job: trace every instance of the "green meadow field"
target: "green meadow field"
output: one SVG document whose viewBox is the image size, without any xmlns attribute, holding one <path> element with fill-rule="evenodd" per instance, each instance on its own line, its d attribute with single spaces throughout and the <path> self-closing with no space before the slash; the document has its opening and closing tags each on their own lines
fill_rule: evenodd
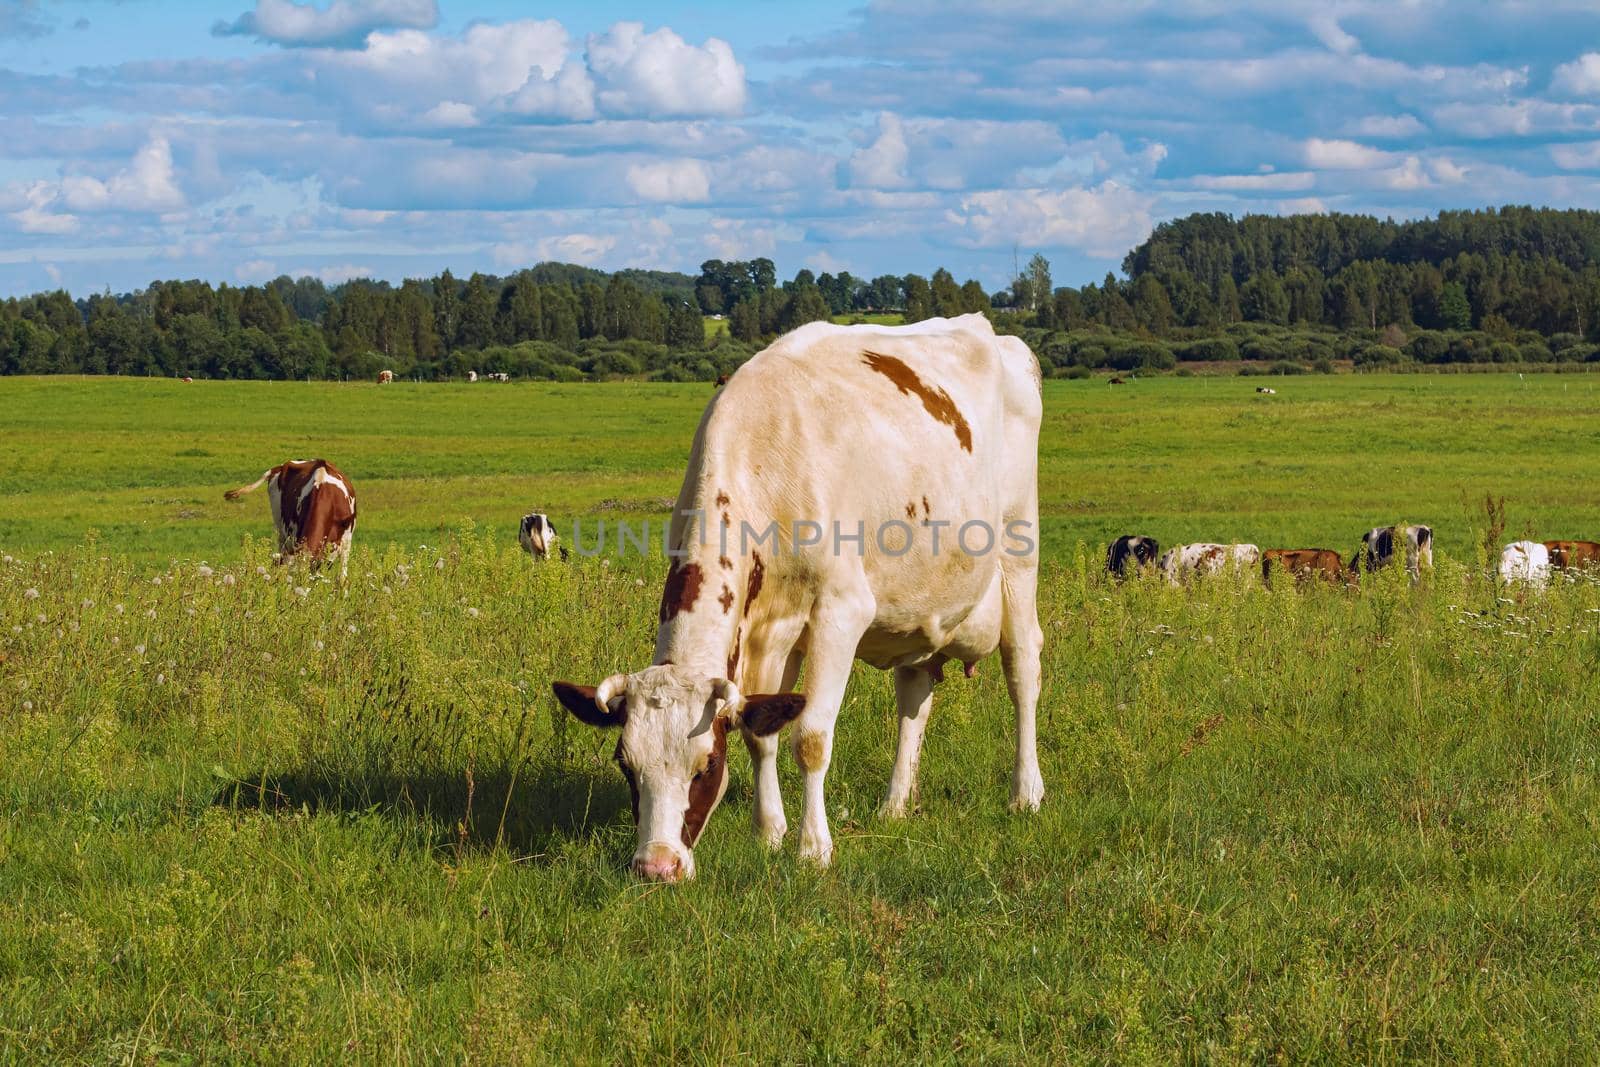
<svg viewBox="0 0 1600 1067">
<path fill-rule="evenodd" d="M 516 519 L 538 507 L 558 522 L 664 517 L 710 386 L 304 384 L 0 378 L 0 1062 L 1015 1062 L 1568 1062 L 1593 1060 L 1600 1034 L 1600 583 L 1573 580 L 1536 595 L 1499 590 L 1484 577 L 1485 495 L 1506 498 L 1504 536 L 1600 539 L 1600 380 L 1590 376 L 1314 376 L 1274 380 L 1206 378 L 1047 382 L 1041 456 L 1044 659 L 1039 748 L 1048 792 L 1038 815 L 1008 815 L 1011 713 L 997 661 L 937 688 L 916 816 L 878 820 L 896 729 L 890 678 L 860 667 L 845 701 L 828 785 L 837 859 L 820 872 L 751 835 L 749 761 L 734 745 L 729 793 L 697 849 L 699 878 L 677 888 L 637 883 L 625 870 L 634 832 L 610 738 L 570 720 L 548 694 L 552 678 L 590 682 L 649 662 L 662 571 L 659 557 L 530 562 L 515 546 Z M 1349 591 L 1222 579 L 1187 589 L 1103 578 L 1103 543 L 1119 533 L 1351 551 L 1366 528 L 1401 520 L 1435 527 L 1437 567 L 1415 588 L 1392 569 Z M 271 564 L 265 498 L 221 499 L 274 462 L 329 457 L 355 481 L 361 515 L 347 584 Z M 787 752 L 780 761 L 791 827 L 798 825 L 798 780 Z"/>
</svg>

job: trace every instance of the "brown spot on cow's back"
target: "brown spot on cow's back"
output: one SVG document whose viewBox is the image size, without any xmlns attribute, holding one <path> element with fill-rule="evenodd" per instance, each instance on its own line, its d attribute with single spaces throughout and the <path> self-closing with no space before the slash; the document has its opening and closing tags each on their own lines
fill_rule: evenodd
<svg viewBox="0 0 1600 1067">
<path fill-rule="evenodd" d="M 718 600 L 725 614 L 730 611 L 735 599 L 733 592 L 725 583 Z"/>
<path fill-rule="evenodd" d="M 760 592 L 764 581 L 764 565 L 758 552 L 752 552 L 752 565 L 747 584 L 746 600 L 743 609 L 743 614 L 748 615 Z"/>
<path fill-rule="evenodd" d="M 907 519 L 914 519 L 916 514 L 916 507 L 914 502 L 907 502 L 905 509 Z"/>
<path fill-rule="evenodd" d="M 741 649 L 742 627 L 736 627 L 733 644 L 727 660 L 727 671 L 726 676 L 729 680 L 737 681 L 737 671 L 740 659 Z"/>
<path fill-rule="evenodd" d="M 721 556 L 719 559 L 719 566 L 725 570 L 730 570 L 733 568 L 733 564 L 730 558 L 726 556 Z"/>
<path fill-rule="evenodd" d="M 665 623 L 684 611 L 691 611 L 698 597 L 703 578 L 700 566 L 694 562 L 681 566 L 675 560 L 670 568 L 663 591 L 658 620 Z"/>
<path fill-rule="evenodd" d="M 716 505 L 720 508 L 724 508 L 728 507 L 730 503 L 730 499 L 725 491 L 719 490 L 715 498 Z"/>
<path fill-rule="evenodd" d="M 931 507 L 928 498 L 924 495 L 921 500 L 924 516 L 925 519 L 931 517 Z"/>
<path fill-rule="evenodd" d="M 866 350 L 862 360 L 869 368 L 889 379 L 901 393 L 918 397 L 931 417 L 951 427 L 961 447 L 969 453 L 973 450 L 970 427 L 950 396 L 944 389 L 926 384 L 909 365 L 894 357 Z"/>
</svg>

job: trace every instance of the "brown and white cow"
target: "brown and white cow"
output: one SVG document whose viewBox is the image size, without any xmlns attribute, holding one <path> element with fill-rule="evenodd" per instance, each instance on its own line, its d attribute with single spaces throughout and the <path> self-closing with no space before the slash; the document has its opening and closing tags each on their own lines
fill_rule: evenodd
<svg viewBox="0 0 1600 1067">
<path fill-rule="evenodd" d="M 1337 552 L 1325 549 L 1267 549 L 1262 554 L 1262 577 L 1270 586 L 1274 572 L 1281 571 L 1291 575 L 1297 584 L 1312 580 L 1324 580 L 1337 583 L 1351 580 L 1344 568 L 1341 558 Z"/>
<path fill-rule="evenodd" d="M 1419 525 L 1398 525 L 1371 529 L 1363 536 L 1361 548 L 1351 562 L 1351 573 L 1358 573 L 1361 569 L 1371 572 L 1386 566 L 1393 561 L 1397 553 L 1397 546 L 1403 547 L 1406 568 L 1413 582 L 1418 581 L 1421 569 L 1433 567 L 1432 546 L 1433 533 L 1430 527 Z"/>
<path fill-rule="evenodd" d="M 1600 543 L 1588 541 L 1555 540 L 1543 542 L 1549 553 L 1549 564 L 1552 569 L 1561 570 L 1581 570 L 1600 567 Z"/>
<path fill-rule="evenodd" d="M 1236 572 L 1253 568 L 1260 563 L 1261 551 L 1257 545 L 1246 543 L 1225 544 L 1213 543 L 1194 543 L 1175 547 L 1162 555 L 1157 566 L 1169 583 L 1180 586 L 1186 576 L 1207 576 L 1229 571 Z"/>
<path fill-rule="evenodd" d="M 377 378 L 377 384 L 388 384 L 392 382 L 394 378 L 393 371 L 385 369 L 380 372 Z"/>
<path fill-rule="evenodd" d="M 342 577 L 347 572 L 349 552 L 356 520 L 356 500 L 350 480 L 324 459 L 288 461 L 268 470 L 256 482 L 225 492 L 225 500 L 235 500 L 265 484 L 268 488 L 271 511 L 278 538 L 281 557 L 284 561 L 302 553 L 316 565 L 330 557 L 338 556 Z"/>
<path fill-rule="evenodd" d="M 557 533 L 546 515 L 540 512 L 531 512 L 522 518 L 519 528 L 519 544 L 535 559 L 547 558 L 551 550 L 559 547 Z"/>
<path fill-rule="evenodd" d="M 913 806 L 919 754 L 935 684 L 948 660 L 972 664 L 998 649 L 1017 716 L 1012 808 L 1036 810 L 1043 796 L 1035 733 L 1042 635 L 1037 619 L 1037 449 L 1041 404 L 1039 364 L 1021 339 L 997 336 L 982 314 L 901 327 L 805 325 L 753 357 L 711 400 L 698 428 L 668 539 L 675 551 L 661 599 L 653 667 L 585 686 L 554 682 L 557 699 L 586 724 L 621 729 L 615 756 L 633 790 L 638 837 L 632 867 L 642 877 L 670 881 L 694 875 L 694 846 L 727 786 L 727 735 L 741 731 L 754 763 L 753 825 L 767 843 L 778 846 L 788 831 L 777 776 L 778 731 L 793 719 L 793 753 L 804 777 L 800 856 L 827 865 L 834 851 L 823 798 L 836 721 L 854 659 L 894 671 L 900 738 L 881 813 L 901 817 Z M 788 693 L 805 660 L 804 695 Z"/>
</svg>

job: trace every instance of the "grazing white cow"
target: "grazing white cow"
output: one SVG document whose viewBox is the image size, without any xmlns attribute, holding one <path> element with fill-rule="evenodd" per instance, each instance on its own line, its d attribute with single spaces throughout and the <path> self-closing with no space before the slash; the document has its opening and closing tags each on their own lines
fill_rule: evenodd
<svg viewBox="0 0 1600 1067">
<path fill-rule="evenodd" d="M 1163 554 L 1158 565 L 1168 582 L 1175 585 L 1181 584 L 1186 575 L 1202 576 L 1215 574 L 1227 569 L 1238 571 L 1258 568 L 1262 556 L 1259 547 L 1248 543 L 1225 544 L 1211 543 L 1194 543 L 1175 547 Z"/>
<path fill-rule="evenodd" d="M 559 701 L 586 724 L 621 729 L 615 756 L 633 792 L 638 839 L 632 867 L 642 877 L 673 882 L 694 875 L 693 848 L 727 784 L 726 735 L 741 731 L 754 763 L 756 833 L 776 847 L 788 831 L 777 776 L 778 730 L 794 719 L 793 752 L 804 777 L 800 856 L 825 865 L 834 851 L 823 799 L 835 725 L 854 659 L 894 671 L 900 735 L 882 813 L 903 816 L 913 804 L 920 748 L 936 682 L 951 659 L 970 665 L 998 648 L 1017 718 L 1012 808 L 1036 810 L 1043 795 L 1034 735 L 1042 637 L 1037 618 L 1037 447 L 1041 405 L 1039 364 L 1021 339 L 995 335 L 987 319 L 977 314 L 896 328 L 812 323 L 776 340 L 714 393 L 698 428 L 668 539 L 675 550 L 661 600 L 653 667 L 588 686 L 554 683 Z M 805 659 L 804 695 L 788 693 Z"/>
<path fill-rule="evenodd" d="M 232 501 L 266 484 L 282 562 L 302 552 L 316 566 L 329 557 L 339 558 L 342 578 L 346 573 L 356 517 L 356 503 L 351 480 L 325 459 L 288 461 L 266 471 L 256 482 L 225 492 L 225 499 Z"/>
<path fill-rule="evenodd" d="M 534 512 L 526 515 L 522 518 L 519 529 L 519 542 L 525 550 L 536 559 L 546 558 L 552 549 L 556 548 L 558 539 L 555 529 L 544 513 Z"/>
<path fill-rule="evenodd" d="M 1548 582 L 1551 571 L 1550 550 L 1541 542 L 1523 540 L 1504 545 L 1498 567 L 1498 577 L 1503 584 L 1520 583 L 1536 588 L 1543 588 Z"/>
<path fill-rule="evenodd" d="M 391 370 L 386 369 L 379 372 L 377 379 L 377 384 L 389 384 L 394 380 L 394 376 Z"/>
<path fill-rule="evenodd" d="M 469 370 L 467 376 L 469 383 L 476 382 L 478 379 L 478 373 L 474 370 Z"/>
</svg>

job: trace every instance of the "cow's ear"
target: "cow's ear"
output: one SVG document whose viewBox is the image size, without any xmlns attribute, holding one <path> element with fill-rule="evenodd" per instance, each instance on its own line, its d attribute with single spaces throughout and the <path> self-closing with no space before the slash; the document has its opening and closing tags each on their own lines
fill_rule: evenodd
<svg viewBox="0 0 1600 1067">
<path fill-rule="evenodd" d="M 602 728 L 621 727 L 626 720 L 626 694 L 619 693 L 602 706 L 596 698 L 596 687 L 556 681 L 552 685 L 553 692 L 562 705 L 576 718 L 589 725 Z"/>
<path fill-rule="evenodd" d="M 804 710 L 806 699 L 802 693 L 779 693 L 775 694 L 757 694 L 746 697 L 739 715 L 740 725 L 757 736 L 768 736 L 775 733 L 794 719 Z"/>
</svg>

